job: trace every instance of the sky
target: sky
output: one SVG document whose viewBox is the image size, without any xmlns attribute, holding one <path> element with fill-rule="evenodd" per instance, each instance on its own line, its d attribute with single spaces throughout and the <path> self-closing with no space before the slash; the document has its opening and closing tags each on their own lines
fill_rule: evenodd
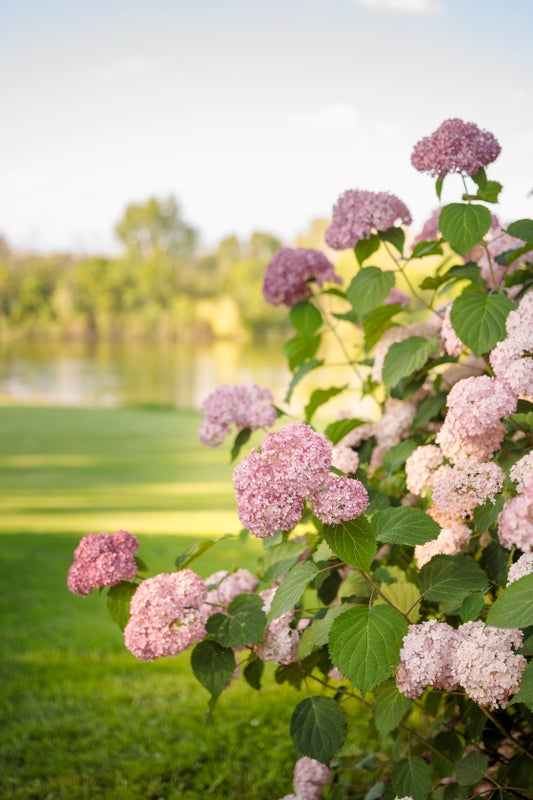
<svg viewBox="0 0 533 800">
<path fill-rule="evenodd" d="M 433 179 L 414 170 L 409 159 L 414 144 L 450 117 L 460 117 L 494 133 L 503 149 L 488 176 L 503 183 L 501 218 L 533 217 L 533 1 L 525 0 L 142 0 L 0 0 L 0 232 L 14 250 L 112 254 L 119 250 L 114 228 L 128 203 L 175 194 L 187 222 L 199 230 L 203 247 L 209 248 L 226 235 L 248 236 L 253 230 L 268 231 L 289 244 L 317 217 L 329 217 L 337 197 L 348 188 L 393 192 L 407 204 L 418 228 L 437 204 Z M 458 200 L 458 177 L 446 180 L 443 201 Z"/>
</svg>

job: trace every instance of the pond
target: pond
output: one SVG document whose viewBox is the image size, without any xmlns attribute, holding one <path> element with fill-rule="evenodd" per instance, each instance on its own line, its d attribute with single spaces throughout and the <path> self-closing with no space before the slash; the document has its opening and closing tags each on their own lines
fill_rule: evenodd
<svg viewBox="0 0 533 800">
<path fill-rule="evenodd" d="M 216 386 L 226 383 L 237 384 L 253 381 L 272 390 L 276 399 L 282 399 L 290 379 L 281 346 L 242 345 L 224 341 L 198 345 L 164 341 L 148 342 L 81 342 L 22 341 L 0 342 L 0 401 L 100 407 L 120 405 L 173 405 L 185 408 L 199 408 L 202 401 Z"/>
</svg>

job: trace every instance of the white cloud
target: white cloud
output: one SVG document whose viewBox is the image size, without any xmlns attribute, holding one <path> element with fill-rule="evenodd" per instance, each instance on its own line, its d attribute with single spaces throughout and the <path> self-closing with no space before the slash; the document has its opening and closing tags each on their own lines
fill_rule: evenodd
<svg viewBox="0 0 533 800">
<path fill-rule="evenodd" d="M 422 15 L 435 13 L 441 11 L 441 5 L 433 0 L 352 0 L 352 2 L 376 11 L 391 11 L 395 12 Z"/>
<path fill-rule="evenodd" d="M 294 112 L 289 115 L 288 120 L 289 126 L 299 128 L 313 129 L 331 132 L 336 131 L 346 130 L 354 127 L 357 117 L 355 109 L 351 106 L 347 104 L 336 104 L 317 111 L 309 112 L 305 113 L 301 112 Z"/>
<path fill-rule="evenodd" d="M 156 65 L 148 59 L 140 58 L 123 58 L 101 67 L 95 70 L 99 77 L 108 80 L 118 79 L 135 75 L 151 74 L 157 71 Z"/>
</svg>

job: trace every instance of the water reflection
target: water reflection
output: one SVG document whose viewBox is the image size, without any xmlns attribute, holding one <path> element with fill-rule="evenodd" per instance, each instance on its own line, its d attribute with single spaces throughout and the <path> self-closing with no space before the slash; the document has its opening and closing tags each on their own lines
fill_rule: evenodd
<svg viewBox="0 0 533 800">
<path fill-rule="evenodd" d="M 282 397 L 290 379 L 280 346 L 261 347 L 225 342 L 197 345 L 168 342 L 97 342 L 32 342 L 0 343 L 0 399 L 65 405 L 108 406 L 127 404 L 158 404 L 197 408 L 210 391 L 220 384 L 253 381 L 271 388 L 277 398 Z"/>
</svg>

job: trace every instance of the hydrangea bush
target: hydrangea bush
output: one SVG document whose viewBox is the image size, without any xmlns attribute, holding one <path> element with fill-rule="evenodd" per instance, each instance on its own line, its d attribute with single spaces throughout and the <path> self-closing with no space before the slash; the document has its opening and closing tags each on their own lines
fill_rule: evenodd
<svg viewBox="0 0 533 800">
<path fill-rule="evenodd" d="M 237 677 L 258 690 L 265 684 L 264 662 L 274 662 L 274 679 L 303 689 L 289 724 L 296 759 L 292 799 L 405 798 L 441 800 L 528 797 L 532 782 L 533 638 L 533 459 L 530 449 L 533 427 L 533 219 L 503 223 L 489 210 L 503 187 L 484 172 L 501 151 L 495 136 L 471 123 L 451 118 L 413 147 L 412 166 L 435 177 L 438 198 L 449 173 L 460 188 L 460 198 L 434 212 L 419 236 L 405 230 L 412 220 L 405 203 L 391 193 L 349 189 L 338 199 L 325 239 L 329 248 L 354 250 L 354 276 L 345 287 L 326 254 L 308 249 L 282 247 L 265 272 L 265 301 L 288 306 L 294 334 L 284 346 L 292 376 L 285 398 L 276 405 L 269 391 L 253 385 L 218 388 L 205 402 L 200 437 L 205 445 L 220 446 L 234 424 L 234 491 L 243 533 L 263 540 L 257 571 L 220 571 L 203 581 L 190 567 L 215 539 L 178 556 L 174 572 L 145 579 L 132 566 L 138 541 L 128 533 L 90 535 L 79 544 L 68 587 L 81 595 L 108 585 L 108 608 L 123 630 L 126 647 L 143 661 L 190 651 L 192 671 L 209 694 L 211 711 L 224 688 Z M 335 340 L 348 376 L 342 386 L 328 386 L 328 340 Z M 322 381 L 310 394 L 300 419 L 294 420 L 294 389 L 304 390 L 311 377 Z M 366 752 L 354 754 L 348 731 L 363 724 Z M 252 431 L 267 429 L 261 444 L 238 461 Z M 345 396 L 345 411 L 328 416 L 328 401 Z"/>
</svg>

